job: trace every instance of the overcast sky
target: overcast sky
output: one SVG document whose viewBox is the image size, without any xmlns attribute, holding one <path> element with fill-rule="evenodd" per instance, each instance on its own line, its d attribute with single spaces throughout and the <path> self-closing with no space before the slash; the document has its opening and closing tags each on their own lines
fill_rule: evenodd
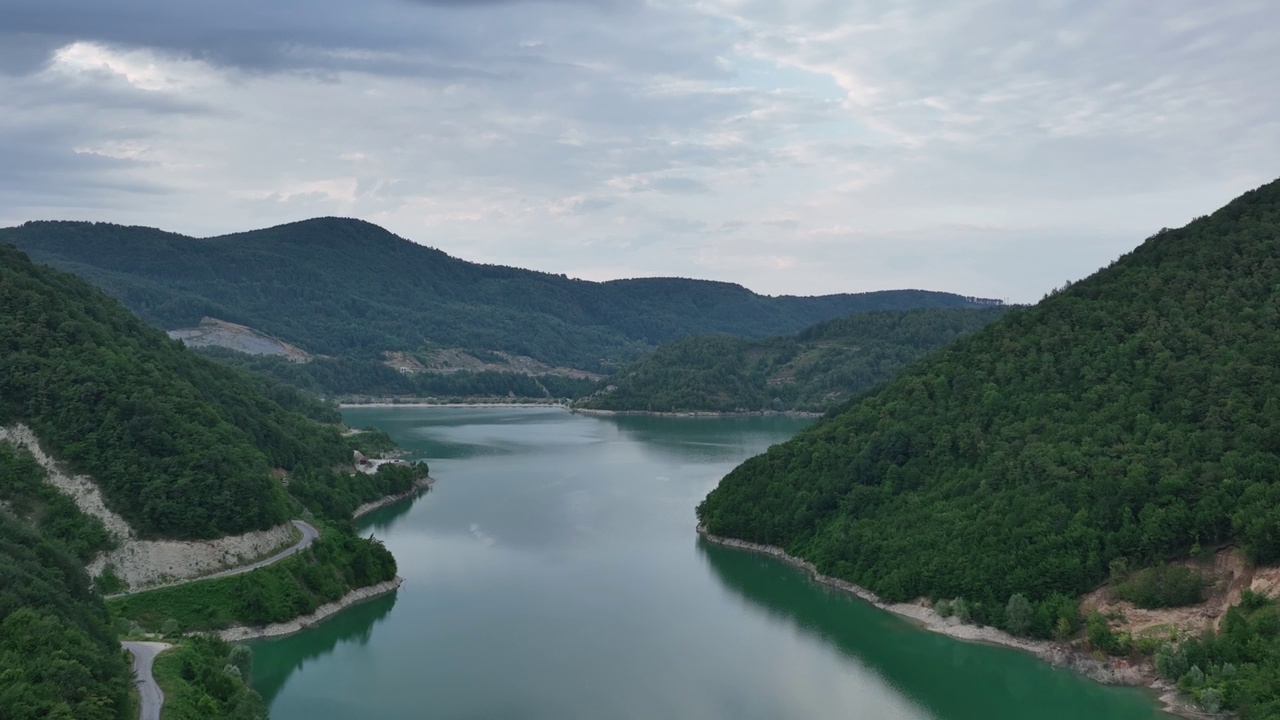
<svg viewBox="0 0 1280 720">
<path fill-rule="evenodd" d="M 1280 4 L 1272 0 L 695 0 L 305 0 L 0 0 L 0 226 L 35 219 L 94 219 L 153 226 L 194 235 L 221 234 L 323 215 L 356 216 L 465 259 L 535 268 L 590 279 L 667 275 L 729 280 L 772 295 L 920 287 L 1029 301 L 1114 259 L 1163 226 L 1177 227 L 1280 175 Z"/>
</svg>

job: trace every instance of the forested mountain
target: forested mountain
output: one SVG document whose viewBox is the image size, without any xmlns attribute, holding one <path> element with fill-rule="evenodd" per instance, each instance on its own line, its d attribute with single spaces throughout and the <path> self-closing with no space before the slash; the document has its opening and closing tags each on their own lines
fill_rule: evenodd
<svg viewBox="0 0 1280 720">
<path fill-rule="evenodd" d="M 132 679 L 101 598 L 96 595 L 82 567 L 56 543 L 48 542 L 0 510 L 0 717 L 16 720 L 126 720 L 129 716 L 128 692 Z"/>
<path fill-rule="evenodd" d="M 697 336 L 670 342 L 604 380 L 601 390 L 577 403 L 577 407 L 623 411 L 701 411 L 714 412 L 780 410 L 822 411 L 886 380 L 918 358 L 1000 318 L 1009 308 L 1001 306 L 983 309 L 926 309 L 867 312 L 819 324 L 794 335 L 754 340 L 725 335 Z"/>
<path fill-rule="evenodd" d="M 205 538 L 276 526 L 297 514 L 296 502 L 272 474 L 273 469 L 295 470 L 292 495 L 336 510 L 336 518 L 346 520 L 355 504 L 405 488 L 406 480 L 364 475 L 354 478 L 331 469 L 337 463 L 350 462 L 351 449 L 335 425 L 323 426 L 311 418 L 337 422 L 336 412 L 274 382 L 212 362 L 171 340 L 77 277 L 34 264 L 13 248 L 0 247 L 0 427 L 20 422 L 30 426 L 46 448 L 78 471 L 94 477 L 110 506 L 144 537 Z"/>
<path fill-rule="evenodd" d="M 1280 180 L 1244 195 L 1214 214 L 1176 230 L 1163 230 L 1109 267 L 914 364 L 887 385 L 838 409 L 792 440 L 750 460 L 729 474 L 697 510 L 708 532 L 779 546 L 814 562 L 820 571 L 864 585 L 890 600 L 962 597 L 983 607 L 984 620 L 998 623 L 1012 594 L 1022 594 L 1037 607 L 1033 632 L 1050 633 L 1058 612 L 1075 611 L 1072 599 L 1106 579 L 1112 562 L 1124 558 L 1130 566 L 1156 565 L 1222 543 L 1236 543 L 1260 563 L 1280 561 L 1280 257 L 1280 185 Z M 1275 653 L 1274 631 L 1249 653 Z"/>
<path fill-rule="evenodd" d="M 195 325 L 205 316 L 243 324 L 321 354 L 378 358 L 385 350 L 414 350 L 429 342 L 450 347 L 504 351 L 555 364 L 593 370 L 635 358 L 660 343 L 697 333 L 718 332 L 753 337 L 794 332 L 817 322 L 867 310 L 970 306 L 971 302 L 955 294 L 909 290 L 810 297 L 765 297 L 728 283 L 667 278 L 590 282 L 514 268 L 470 263 L 398 237 L 374 225 L 359 220 L 323 218 L 202 240 L 147 228 L 76 222 L 36 222 L 0 230 L 0 244 L 12 243 L 38 261 L 78 274 L 117 298 L 151 324 L 170 329 Z"/>
<path fill-rule="evenodd" d="M 538 376 L 517 372 L 471 371 L 403 373 L 378 360 L 344 357 L 320 357 L 305 363 L 296 363 L 275 355 L 250 355 L 219 347 L 199 349 L 200 353 L 226 364 L 242 368 L 322 397 L 352 396 L 434 398 L 440 399 L 501 398 L 509 397 L 542 400 L 574 399 L 590 393 L 597 385 L 594 381 L 551 374 Z"/>
</svg>

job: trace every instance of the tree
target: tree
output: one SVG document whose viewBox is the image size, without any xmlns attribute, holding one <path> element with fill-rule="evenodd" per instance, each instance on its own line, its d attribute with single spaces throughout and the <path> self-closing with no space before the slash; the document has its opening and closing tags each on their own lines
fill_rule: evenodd
<svg viewBox="0 0 1280 720">
<path fill-rule="evenodd" d="M 1025 635 L 1030 630 L 1034 617 L 1034 610 L 1029 600 L 1021 593 L 1015 593 L 1010 598 L 1005 610 L 1006 618 L 1006 630 L 1015 635 Z"/>
</svg>

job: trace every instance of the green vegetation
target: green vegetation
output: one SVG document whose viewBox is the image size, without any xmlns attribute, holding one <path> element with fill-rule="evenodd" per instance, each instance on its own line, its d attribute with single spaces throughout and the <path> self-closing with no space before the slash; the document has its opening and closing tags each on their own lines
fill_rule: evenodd
<svg viewBox="0 0 1280 720">
<path fill-rule="evenodd" d="M 754 337 L 793 332 L 817 322 L 866 310 L 965 306 L 971 303 L 957 295 L 911 290 L 806 298 L 761 296 L 733 284 L 670 278 L 592 282 L 514 268 L 470 263 L 398 237 L 374 225 L 352 219 L 324 218 L 222 237 L 197 239 L 146 228 L 77 222 L 34 222 L 0 231 L 0 243 L 12 243 L 38 260 L 78 274 L 108 292 L 150 323 L 167 328 L 195 326 L 205 315 L 244 324 L 319 354 L 377 360 L 383 350 L 414 351 L 430 341 L 449 347 L 509 352 L 557 365 L 595 370 L 633 359 L 659 343 L 698 333 L 721 332 Z"/>
<path fill-rule="evenodd" d="M 221 629 L 237 625 L 258 626 L 287 621 L 312 612 L 321 605 L 338 600 L 350 591 L 392 579 L 397 575 L 394 557 L 377 541 L 358 537 L 349 528 L 325 527 L 322 536 L 307 550 L 255 571 L 225 578 L 200 581 L 108 600 L 108 605 L 115 616 L 149 631 L 185 632 Z"/>
<path fill-rule="evenodd" d="M 271 471 L 280 469 L 300 479 L 290 486 L 307 507 L 333 520 L 350 517 L 333 513 L 399 490 L 402 480 L 394 475 L 352 477 L 333 468 L 351 463 L 351 448 L 336 428 L 315 422 L 340 420 L 337 411 L 276 382 L 212 362 L 164 336 L 79 279 L 33 264 L 13 249 L 0 247 L 0 424 L 26 421 L 54 454 L 96 480 L 109 504 L 143 537 L 206 538 L 275 526 L 296 514 L 295 502 Z M 95 530 L 62 501 L 34 486 L 27 468 L 2 493 L 16 494 L 18 481 L 24 483 L 23 517 L 39 512 L 41 525 L 57 526 L 53 533 L 81 556 L 103 546 Z"/>
<path fill-rule="evenodd" d="M 754 340 L 722 335 L 693 337 L 671 342 L 600 382 L 602 390 L 576 404 L 581 408 L 668 412 L 691 411 L 724 412 L 774 410 L 822 411 L 886 380 L 918 358 L 1000 318 L 1009 308 L 994 307 L 983 309 L 927 309 L 868 312 L 819 324 L 795 335 Z"/>
<path fill-rule="evenodd" d="M 1211 712 L 1229 709 L 1238 711 L 1241 718 L 1248 720 L 1280 717 L 1280 624 L 1280 603 L 1245 589 L 1240 604 L 1229 609 L 1222 621 L 1218 632 L 1208 631 L 1201 637 L 1184 642 L 1179 646 L 1166 645 L 1154 654 L 1156 669 L 1163 678 L 1174 683 L 1204 709 Z"/>
<path fill-rule="evenodd" d="M 30 454 L 0 442 L 0 502 L 5 503 L 8 511 L 29 526 L 35 528 L 45 538 L 60 542 L 69 552 L 83 563 L 89 562 L 98 552 L 114 548 L 116 543 L 98 518 L 84 514 L 71 498 L 60 492 L 46 482 L 46 472 Z"/>
<path fill-rule="evenodd" d="M 355 509 L 362 504 L 390 495 L 403 493 L 411 490 L 417 480 L 427 475 L 428 467 L 424 461 L 411 466 L 395 464 L 381 465 L 375 474 L 356 473 L 352 475 L 345 471 L 304 469 L 294 473 L 289 480 L 289 492 L 314 513 L 334 521 L 350 519 Z"/>
<path fill-rule="evenodd" d="M 815 563 L 819 571 L 868 587 L 888 600 L 964 597 L 975 620 L 1001 625 L 1012 595 L 1023 594 L 1036 614 L 1028 633 L 1045 637 L 1055 633 L 1055 598 L 1075 598 L 1106 580 L 1113 560 L 1125 557 L 1141 568 L 1187 556 L 1196 547 L 1236 542 L 1260 563 L 1280 559 L 1280 273 L 1280 181 L 1242 196 L 1218 212 L 1178 230 L 1162 231 L 1112 265 L 921 360 L 886 385 L 833 410 L 815 426 L 733 470 L 697 509 L 710 533 L 778 546 Z"/>
<path fill-rule="evenodd" d="M 246 646 L 233 646 L 214 637 L 195 636 L 183 639 L 181 644 L 159 655 L 154 662 L 153 675 L 164 693 L 163 717 L 167 720 L 260 720 L 267 718 L 267 709 L 263 699 L 245 684 L 251 668 L 251 653 Z"/>
<path fill-rule="evenodd" d="M 345 436 L 349 448 L 354 451 L 358 451 L 370 457 L 377 457 L 385 453 L 395 451 L 398 447 L 393 439 L 385 432 L 373 427 L 359 429 L 355 432 Z"/>
<path fill-rule="evenodd" d="M 1200 603 L 1204 600 L 1205 578 L 1190 568 L 1178 565 L 1162 565 L 1139 570 L 1114 586 L 1111 592 L 1113 597 L 1131 602 L 1138 607 L 1149 609 L 1176 607 Z"/>
<path fill-rule="evenodd" d="M 55 543 L 44 540 L 0 510 L 0 716 L 8 720 L 126 720 L 131 709 L 129 702 L 130 673 L 114 634 L 109 629 L 107 612 L 79 563 Z"/>
<path fill-rule="evenodd" d="M 536 399 L 579 398 L 595 389 L 595 382 L 549 374 L 536 376 L 513 372 L 481 371 L 402 373 L 386 365 L 382 360 L 369 358 L 316 358 L 306 363 L 295 363 L 279 356 L 261 355 L 255 356 L 221 348 L 203 348 L 200 353 L 229 365 L 250 370 L 260 375 L 319 396 L 358 395 L 381 397 L 430 397 L 441 398 L 510 397 Z"/>
</svg>

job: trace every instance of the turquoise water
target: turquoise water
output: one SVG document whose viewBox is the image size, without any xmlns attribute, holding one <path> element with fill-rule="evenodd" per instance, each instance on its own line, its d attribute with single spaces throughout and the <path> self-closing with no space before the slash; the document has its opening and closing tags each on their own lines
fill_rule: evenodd
<svg viewBox="0 0 1280 720">
<path fill-rule="evenodd" d="M 377 511 L 361 525 L 393 549 L 406 583 L 396 594 L 351 608 L 318 628 L 281 640 L 257 643 L 253 683 L 269 701 L 274 720 L 358 718 L 589 718 L 995 720 L 1004 718 L 1166 720 L 1145 692 L 1102 686 L 1009 649 L 965 643 L 927 632 L 813 581 L 789 566 L 765 557 L 706 544 L 694 532 L 693 508 L 737 462 L 793 435 L 806 421 L 788 418 L 593 418 L 550 409 L 363 408 L 343 411 L 350 426 L 379 426 L 430 464 L 438 485 L 422 497 Z"/>
</svg>

